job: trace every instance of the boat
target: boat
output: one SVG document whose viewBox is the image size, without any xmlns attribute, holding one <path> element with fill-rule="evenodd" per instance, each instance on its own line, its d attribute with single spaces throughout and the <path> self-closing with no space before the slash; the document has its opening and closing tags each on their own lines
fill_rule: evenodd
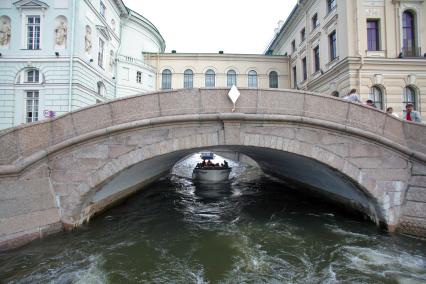
<svg viewBox="0 0 426 284">
<path fill-rule="evenodd" d="M 202 183 L 213 183 L 224 182 L 229 180 L 229 176 L 232 169 L 225 160 L 223 164 L 214 164 L 210 161 L 214 159 L 214 153 L 210 152 L 201 152 L 200 157 L 203 161 L 202 163 L 198 163 L 196 167 L 193 169 L 192 178 L 194 181 Z"/>
</svg>

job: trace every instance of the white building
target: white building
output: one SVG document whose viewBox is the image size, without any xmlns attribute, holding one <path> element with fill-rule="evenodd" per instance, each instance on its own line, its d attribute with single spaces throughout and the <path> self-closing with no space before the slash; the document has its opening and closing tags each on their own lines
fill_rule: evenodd
<svg viewBox="0 0 426 284">
<path fill-rule="evenodd" d="M 117 97 L 155 90 L 155 71 L 144 63 L 143 52 L 162 53 L 165 49 L 165 42 L 155 26 L 142 16 L 128 9 L 121 0 L 8 0 L 0 0 L 0 129 L 18 125 L 22 123 L 37 121 L 52 114 L 59 115 L 72 110 Z"/>
</svg>

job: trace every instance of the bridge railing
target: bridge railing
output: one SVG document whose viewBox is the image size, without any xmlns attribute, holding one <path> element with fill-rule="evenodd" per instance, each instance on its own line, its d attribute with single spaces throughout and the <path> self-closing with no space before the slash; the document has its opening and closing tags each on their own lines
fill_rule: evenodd
<svg viewBox="0 0 426 284">
<path fill-rule="evenodd" d="M 231 113 L 233 106 L 227 95 L 229 88 L 200 89 L 191 89 L 173 90 L 123 98 L 83 108 L 56 118 L 19 126 L 0 133 L 0 172 L 8 172 L 7 168 L 11 165 L 10 172 L 13 172 L 17 165 L 25 163 L 25 159 L 31 156 L 33 160 L 42 157 L 63 147 L 83 140 L 93 136 L 105 134 L 112 131 L 120 125 L 136 123 L 142 121 L 149 125 L 151 119 L 162 117 L 196 115 L 202 116 L 208 114 L 218 114 Z M 245 119 L 252 117 L 266 116 L 272 120 L 279 117 L 279 121 L 284 121 L 314 124 L 318 126 L 336 128 L 342 131 L 347 131 L 355 133 L 363 133 L 379 142 L 384 141 L 389 145 L 398 149 L 405 149 L 406 153 L 423 157 L 426 153 L 426 125 L 402 121 L 381 111 L 357 104 L 347 102 L 337 98 L 294 90 L 264 89 L 240 89 L 241 95 L 236 104 L 236 113 L 246 115 Z M 232 120 L 232 115 L 227 117 Z"/>
</svg>

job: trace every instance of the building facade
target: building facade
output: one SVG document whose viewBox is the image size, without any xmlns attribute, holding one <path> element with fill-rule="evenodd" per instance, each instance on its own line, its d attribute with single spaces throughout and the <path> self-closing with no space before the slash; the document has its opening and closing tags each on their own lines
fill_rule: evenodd
<svg viewBox="0 0 426 284">
<path fill-rule="evenodd" d="M 145 54 L 147 64 L 151 65 L 154 70 L 157 70 L 157 76 L 156 89 L 161 90 L 187 88 L 197 88 L 232 87 L 232 85 L 244 88 L 279 88 L 284 89 L 289 88 L 288 60 L 288 56 L 273 56 L 241 54 L 225 54 L 221 52 L 217 54 L 181 53 Z"/>
<path fill-rule="evenodd" d="M 22 0 L 18 1 L 8 0 L 0 0 L 0 129 L 18 125 L 22 123 L 34 122 L 49 116 L 59 115 L 88 105 L 126 95 L 130 95 L 154 90 L 155 71 L 144 63 L 143 52 L 164 52 L 165 42 L 154 25 L 140 15 L 128 9 L 121 0 Z M 137 74 L 140 74 L 141 80 L 137 83 Z M 138 45 L 131 44 L 138 41 Z"/>
<path fill-rule="evenodd" d="M 290 61 L 291 87 L 343 97 L 352 87 L 357 89 L 363 100 L 372 99 L 379 108 L 393 107 L 396 112 L 401 114 L 407 102 L 414 103 L 416 109 L 422 112 L 425 119 L 426 101 L 422 97 L 426 92 L 426 19 L 426 0 L 300 0 L 286 21 L 276 31 L 276 35 L 266 50 L 266 54 L 281 55 L 289 55 Z"/>
</svg>

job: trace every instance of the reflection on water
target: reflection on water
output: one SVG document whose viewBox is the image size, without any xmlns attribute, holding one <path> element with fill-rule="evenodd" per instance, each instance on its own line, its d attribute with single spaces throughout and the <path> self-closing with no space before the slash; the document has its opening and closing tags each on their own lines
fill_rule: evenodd
<svg viewBox="0 0 426 284">
<path fill-rule="evenodd" d="M 255 169 L 234 165 L 231 184 L 195 186 L 190 179 L 193 162 L 185 161 L 174 170 L 173 174 L 134 196 L 121 205 L 95 218 L 93 222 L 76 230 L 49 237 L 17 250 L 0 254 L 0 282 L 11 283 L 337 283 L 426 283 L 426 242 L 418 239 L 385 234 L 370 223 L 341 211 L 330 204 L 307 195 L 301 191 L 263 174 Z"/>
</svg>

